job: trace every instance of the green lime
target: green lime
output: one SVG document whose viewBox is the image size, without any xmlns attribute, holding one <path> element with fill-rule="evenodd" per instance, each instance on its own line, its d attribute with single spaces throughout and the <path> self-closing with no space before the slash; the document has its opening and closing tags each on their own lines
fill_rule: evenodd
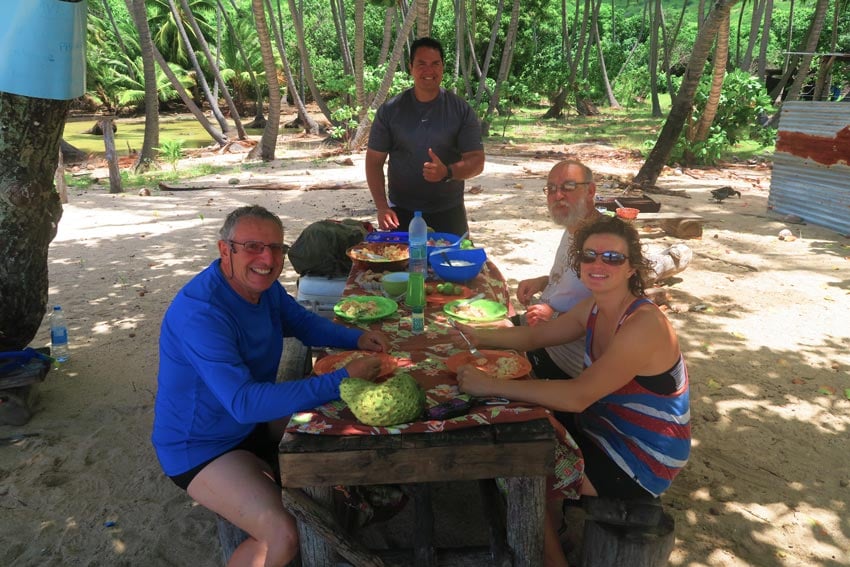
<svg viewBox="0 0 850 567">
<path fill-rule="evenodd" d="M 432 295 L 436 292 L 436 287 L 432 284 L 427 284 L 425 287 L 426 294 Z"/>
<path fill-rule="evenodd" d="M 473 246 L 472 242 L 468 239 L 464 239 L 460 244 L 460 248 L 464 249 L 468 249 L 473 247 Z"/>
<path fill-rule="evenodd" d="M 461 295 L 463 292 L 463 287 L 459 285 L 453 285 L 452 288 L 452 294 L 455 295 Z"/>
</svg>

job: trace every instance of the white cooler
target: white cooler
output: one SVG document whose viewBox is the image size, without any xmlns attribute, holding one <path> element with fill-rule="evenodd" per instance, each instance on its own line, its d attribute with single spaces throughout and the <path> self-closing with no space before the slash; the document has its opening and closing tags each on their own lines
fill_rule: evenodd
<svg viewBox="0 0 850 567">
<path fill-rule="evenodd" d="M 341 299 L 348 277 L 339 277 L 333 278 L 321 276 L 308 276 L 300 276 L 297 282 L 297 291 L 296 300 L 309 309 L 329 319 L 334 317 L 333 307 Z"/>
</svg>

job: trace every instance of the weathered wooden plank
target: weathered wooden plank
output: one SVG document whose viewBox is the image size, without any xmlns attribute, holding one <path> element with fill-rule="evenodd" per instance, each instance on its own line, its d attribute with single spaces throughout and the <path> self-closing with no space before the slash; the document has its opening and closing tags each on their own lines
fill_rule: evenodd
<svg viewBox="0 0 850 567">
<path fill-rule="evenodd" d="M 431 486 L 425 482 L 413 485 L 408 489 L 413 493 L 415 514 L 413 539 L 414 549 L 414 567 L 436 567 L 437 563 L 435 550 L 433 546 L 434 538 L 434 517 L 431 496 Z"/>
<path fill-rule="evenodd" d="M 552 441 L 536 441 L 531 443 L 520 443 L 496 446 L 423 448 L 415 451 L 394 452 L 384 451 L 350 451 L 314 454 L 280 454 L 281 478 L 283 485 L 289 487 L 300 487 L 345 484 L 371 484 L 473 480 L 503 476 L 544 475 L 551 473 L 551 457 L 541 461 L 541 455 L 555 452 Z"/>
<path fill-rule="evenodd" d="M 503 498 L 494 479 L 483 479 L 478 482 L 484 514 L 488 521 L 488 532 L 494 567 L 511 567 L 513 563 L 513 557 L 507 545 L 507 531 L 505 518 L 506 512 Z"/>
<path fill-rule="evenodd" d="M 302 567 L 324 567 L 336 564 L 335 551 L 354 564 L 363 567 L 384 567 L 384 562 L 357 542 L 347 537 L 344 529 L 336 520 L 332 511 L 332 489 L 314 488 L 303 491 L 283 488 L 282 495 L 284 506 L 297 517 L 298 521 Z"/>
<path fill-rule="evenodd" d="M 519 478 L 507 478 L 507 523 L 511 528 L 507 533 L 508 544 L 514 555 L 514 567 L 539 567 L 544 564 L 543 559 L 543 531 L 539 527 L 544 525 L 546 492 L 546 477 L 523 477 Z M 612 563 L 609 565 L 630 565 L 627 563 Z"/>
</svg>

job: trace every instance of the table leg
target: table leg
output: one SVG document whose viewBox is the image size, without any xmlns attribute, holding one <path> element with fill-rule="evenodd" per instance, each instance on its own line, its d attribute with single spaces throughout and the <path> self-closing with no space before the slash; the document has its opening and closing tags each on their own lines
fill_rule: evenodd
<svg viewBox="0 0 850 567">
<path fill-rule="evenodd" d="M 514 477 L 506 479 L 507 487 L 507 538 L 514 557 L 514 567 L 538 567 L 543 564 L 543 547 L 545 512 L 546 486 L 546 477 Z"/>
<path fill-rule="evenodd" d="M 309 522 L 298 519 L 298 525 L 300 544 L 300 550 L 302 565 L 306 567 L 313 566 L 328 566 L 337 564 L 335 550 Z M 317 505 L 328 510 L 333 510 L 333 487 L 318 487 L 304 488 L 303 490 L 312 500 Z"/>
</svg>

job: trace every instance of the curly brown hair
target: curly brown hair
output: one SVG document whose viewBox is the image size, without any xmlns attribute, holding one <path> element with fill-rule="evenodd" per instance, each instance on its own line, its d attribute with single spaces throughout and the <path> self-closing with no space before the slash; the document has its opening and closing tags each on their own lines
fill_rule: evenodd
<svg viewBox="0 0 850 567">
<path fill-rule="evenodd" d="M 582 251 L 585 243 L 590 236 L 596 234 L 610 234 L 621 238 L 627 243 L 627 253 L 629 265 L 636 271 L 630 278 L 628 282 L 630 292 L 637 297 L 645 297 L 648 273 L 651 268 L 649 262 L 643 255 L 639 234 L 632 224 L 616 217 L 604 215 L 586 220 L 575 233 L 569 256 L 570 266 L 575 272 L 577 277 L 580 277 Z"/>
</svg>

